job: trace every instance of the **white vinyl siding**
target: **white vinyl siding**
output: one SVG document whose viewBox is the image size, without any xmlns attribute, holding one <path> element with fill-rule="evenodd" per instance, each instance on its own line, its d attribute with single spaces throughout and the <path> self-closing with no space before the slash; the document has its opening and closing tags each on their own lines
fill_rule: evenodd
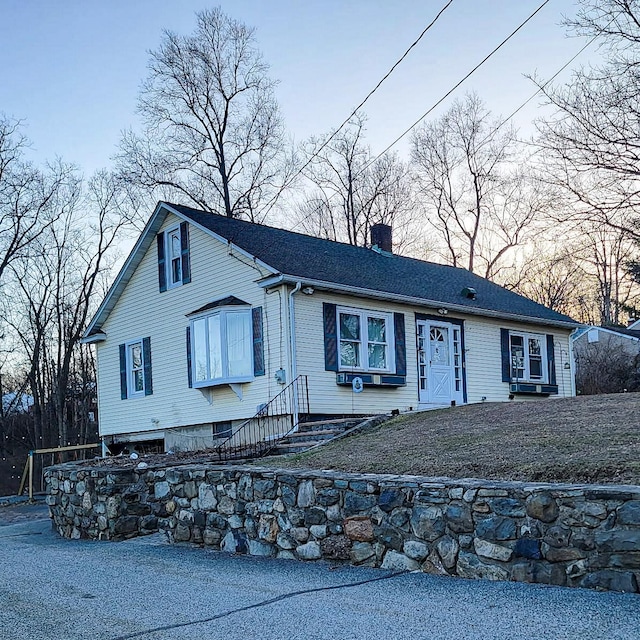
<svg viewBox="0 0 640 640">
<path fill-rule="evenodd" d="M 269 295 L 254 282 L 261 277 L 257 267 L 248 265 L 245 256 L 234 257 L 230 248 L 190 223 L 189 235 L 192 281 L 189 286 L 176 287 L 169 296 L 158 291 L 157 247 L 151 245 L 103 326 L 107 339 L 97 345 L 99 416 L 100 435 L 105 435 L 162 430 L 168 428 L 250 418 L 255 413 L 256 407 L 276 395 L 282 388 L 274 379 L 275 371 L 282 367 L 287 368 L 287 339 L 280 327 L 281 311 L 286 311 L 286 296 L 277 290 Z M 208 303 L 231 295 L 236 296 L 253 307 L 262 306 L 266 372 L 242 386 L 242 399 L 226 384 L 206 389 L 188 388 L 186 329 L 191 322 L 186 315 Z M 153 356 L 153 394 L 132 403 L 121 402 L 118 346 L 141 334 L 151 337 Z M 170 214 L 158 232 L 175 227 L 179 220 Z M 201 273 L 208 277 L 194 277 Z"/>
</svg>

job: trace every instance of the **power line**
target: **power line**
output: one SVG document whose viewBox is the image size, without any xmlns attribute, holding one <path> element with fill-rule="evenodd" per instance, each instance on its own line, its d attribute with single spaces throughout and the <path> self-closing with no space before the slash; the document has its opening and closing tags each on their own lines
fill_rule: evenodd
<svg viewBox="0 0 640 640">
<path fill-rule="evenodd" d="M 403 61 L 414 47 L 418 44 L 427 32 L 431 29 L 448 7 L 452 4 L 454 0 L 449 0 L 440 10 L 435 17 L 424 29 L 418 37 L 408 48 L 376 85 L 340 125 L 307 160 L 302 167 L 295 172 L 282 186 L 278 193 L 265 206 L 265 216 L 268 214 L 280 194 L 300 175 L 312 161 L 348 123 L 353 116 L 357 113 L 392 73 Z"/>
<path fill-rule="evenodd" d="M 358 175 L 362 173 L 400 141 L 405 136 L 410 132 L 445 100 L 473 74 L 483 65 L 501 48 L 514 36 L 539 12 L 548 4 L 550 0 L 546 0 L 531 14 L 514 30 L 484 58 L 434 104 L 419 118 L 380 153 L 366 164 L 361 170 Z"/>
</svg>

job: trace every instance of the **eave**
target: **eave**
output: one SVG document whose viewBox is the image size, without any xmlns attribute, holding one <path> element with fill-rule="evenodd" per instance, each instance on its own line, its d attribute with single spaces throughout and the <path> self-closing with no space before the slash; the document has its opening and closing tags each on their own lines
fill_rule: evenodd
<svg viewBox="0 0 640 640">
<path fill-rule="evenodd" d="M 393 293 L 368 289 L 364 288 L 285 274 L 278 275 L 260 280 L 258 284 L 265 289 L 281 285 L 294 285 L 300 282 L 304 286 L 311 286 L 319 290 L 352 295 L 359 297 L 396 302 L 432 309 L 446 308 L 447 310 L 463 314 L 494 318 L 529 324 L 559 327 L 573 330 L 581 323 L 556 320 L 473 307 L 469 307 L 464 305 Z"/>
</svg>

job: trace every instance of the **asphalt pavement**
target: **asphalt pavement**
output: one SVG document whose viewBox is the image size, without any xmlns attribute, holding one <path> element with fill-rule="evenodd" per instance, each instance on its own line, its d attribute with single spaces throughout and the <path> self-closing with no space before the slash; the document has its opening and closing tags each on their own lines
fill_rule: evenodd
<svg viewBox="0 0 640 640">
<path fill-rule="evenodd" d="M 184 639 L 223 640 L 351 640 L 482 640 L 591 639 L 640 640 L 640 595 L 519 584 L 444 578 L 418 573 L 394 573 L 382 570 L 227 555 L 200 548 L 168 544 L 161 534 L 116 543 L 63 540 L 52 531 L 46 506 L 19 505 L 0 508 L 0 639 L 5 640 L 120 640 L 139 638 L 146 640 Z"/>
</svg>

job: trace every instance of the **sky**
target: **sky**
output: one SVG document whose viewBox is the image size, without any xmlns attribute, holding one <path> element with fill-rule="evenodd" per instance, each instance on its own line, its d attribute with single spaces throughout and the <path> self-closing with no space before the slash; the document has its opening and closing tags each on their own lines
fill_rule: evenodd
<svg viewBox="0 0 640 640">
<path fill-rule="evenodd" d="M 146 75 L 148 52 L 158 47 L 164 29 L 186 34 L 194 31 L 196 11 L 217 5 L 201 0 L 0 0 L 0 112 L 24 120 L 26 133 L 32 143 L 32 158 L 38 162 L 60 157 L 79 166 L 87 174 L 110 164 L 123 130 L 138 127 L 136 108 L 138 88 Z M 398 59 L 444 5 L 446 0 L 219 0 L 224 12 L 256 28 L 256 37 L 273 78 L 278 79 L 277 95 L 290 136 L 299 142 L 337 127 Z M 456 0 L 364 107 L 368 116 L 367 139 L 374 153 L 379 153 L 427 110 L 541 4 L 543 0 Z M 510 41 L 431 116 L 435 116 L 468 91 L 476 91 L 495 115 L 509 115 L 536 90 L 526 74 L 548 79 L 580 49 L 584 40 L 567 37 L 561 18 L 576 11 L 573 0 L 552 0 Z M 513 120 L 523 136 L 533 134 L 532 120 L 540 114 L 536 99 Z M 587 61 L 597 50 L 589 49 L 573 65 Z M 407 137 L 396 148 L 406 157 L 409 142 Z"/>
</svg>

